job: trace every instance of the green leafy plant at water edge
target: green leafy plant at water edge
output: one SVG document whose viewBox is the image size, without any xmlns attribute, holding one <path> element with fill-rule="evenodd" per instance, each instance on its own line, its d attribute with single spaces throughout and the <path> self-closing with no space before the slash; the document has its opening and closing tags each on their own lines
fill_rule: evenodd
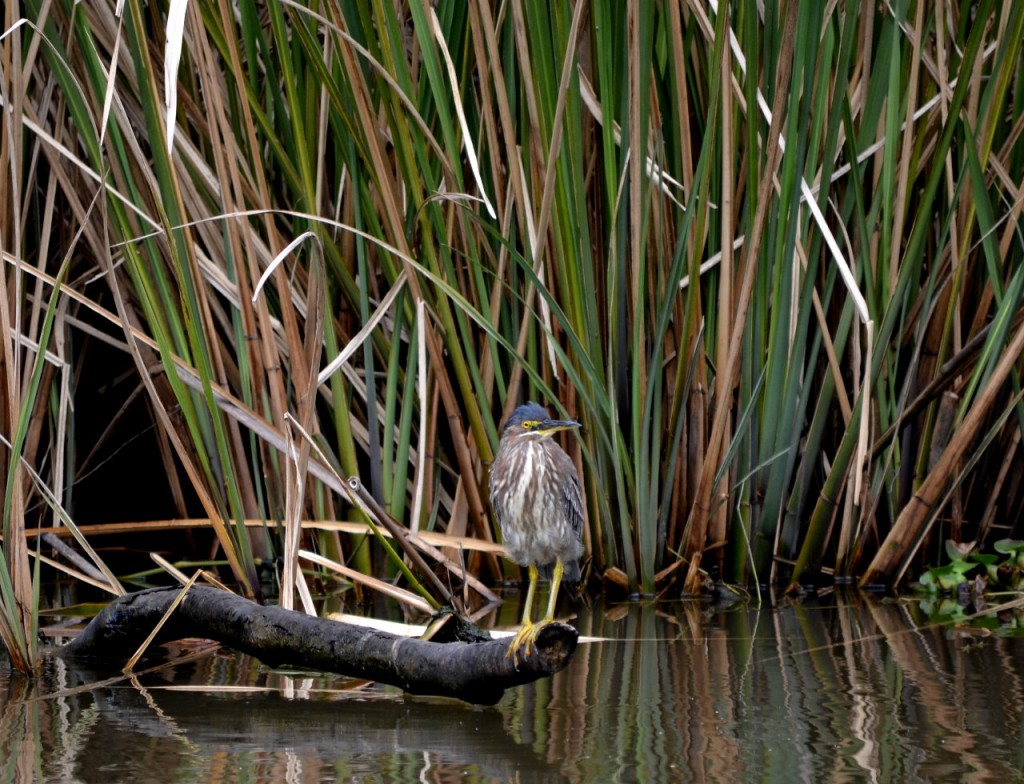
<svg viewBox="0 0 1024 784">
<path fill-rule="evenodd" d="M 976 552 L 974 542 L 962 544 L 946 541 L 946 552 L 950 562 L 942 566 L 928 568 L 921 576 L 917 584 L 920 590 L 930 593 L 955 593 L 964 588 L 986 590 L 1004 590 L 1019 591 L 1024 589 L 1022 570 L 1024 566 L 1024 541 L 1003 539 L 992 544 L 997 553 L 1003 555 L 1002 559 L 996 554 Z"/>
<path fill-rule="evenodd" d="M 972 629 L 971 634 L 993 634 L 1016 637 L 1024 636 L 1024 626 L 1021 622 L 1020 594 L 1024 587 L 1021 570 L 1021 558 L 1024 553 L 1024 541 L 1005 539 L 993 543 L 996 554 L 976 552 L 974 543 L 946 542 L 946 551 L 950 562 L 942 566 L 928 568 L 914 586 L 922 595 L 918 606 L 929 620 Z"/>
<path fill-rule="evenodd" d="M 996 567 L 996 572 L 998 583 L 1012 590 L 1024 590 L 1024 541 L 1008 539 L 1003 539 L 995 542 L 992 547 L 1004 557 Z"/>
</svg>

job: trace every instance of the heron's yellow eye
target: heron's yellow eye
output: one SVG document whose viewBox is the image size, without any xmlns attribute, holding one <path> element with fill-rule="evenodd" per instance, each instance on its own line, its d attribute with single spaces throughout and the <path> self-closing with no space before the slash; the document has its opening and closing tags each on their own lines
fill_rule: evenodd
<svg viewBox="0 0 1024 784">
<path fill-rule="evenodd" d="M 531 430 L 536 428 L 540 423 L 536 420 L 527 420 L 522 423 L 523 428 L 526 430 Z"/>
</svg>

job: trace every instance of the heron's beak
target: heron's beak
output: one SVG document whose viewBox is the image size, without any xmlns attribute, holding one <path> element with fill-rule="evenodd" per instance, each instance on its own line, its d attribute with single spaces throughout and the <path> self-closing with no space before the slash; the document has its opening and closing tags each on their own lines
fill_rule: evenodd
<svg viewBox="0 0 1024 784">
<path fill-rule="evenodd" d="M 546 436 L 550 436 L 557 432 L 581 427 L 581 423 L 571 420 L 559 420 L 549 419 L 542 422 L 533 432 Z"/>
</svg>

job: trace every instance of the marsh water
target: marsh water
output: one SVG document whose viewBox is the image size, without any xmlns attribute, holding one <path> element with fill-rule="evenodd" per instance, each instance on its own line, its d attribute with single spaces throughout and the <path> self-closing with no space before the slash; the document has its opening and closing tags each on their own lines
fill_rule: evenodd
<svg viewBox="0 0 1024 784">
<path fill-rule="evenodd" d="M 394 689 L 323 676 L 272 671 L 251 658 L 228 651 L 198 652 L 134 681 L 68 670 L 56 660 L 38 685 L 0 676 L 0 781 L 108 782 L 406 782 L 611 781 L 810 782 L 1017 781 L 1024 771 L 1024 640 L 928 623 L 918 603 L 833 594 L 759 609 L 746 602 L 718 609 L 701 602 L 604 604 L 579 609 L 574 622 L 583 634 L 600 640 L 581 644 L 567 669 L 551 679 L 509 692 L 495 707 L 481 708 L 446 699 L 409 698 Z M 498 622 L 514 624 L 515 601 L 505 603 Z"/>
</svg>

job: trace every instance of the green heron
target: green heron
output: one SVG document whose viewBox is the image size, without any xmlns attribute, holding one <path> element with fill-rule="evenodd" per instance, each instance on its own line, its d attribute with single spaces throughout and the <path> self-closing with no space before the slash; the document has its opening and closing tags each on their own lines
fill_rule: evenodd
<svg viewBox="0 0 1024 784">
<path fill-rule="evenodd" d="M 575 466 L 567 454 L 551 437 L 554 433 L 581 426 L 577 421 L 552 419 L 544 407 L 531 402 L 517 408 L 504 424 L 497 454 L 491 467 L 490 484 L 490 500 L 502 532 L 504 546 L 511 560 L 528 567 L 529 583 L 521 628 L 513 638 L 507 654 L 517 661 L 516 651 L 523 644 L 528 656 L 540 629 L 553 620 L 559 586 L 563 578 L 570 582 L 580 581 L 579 560 L 583 553 L 582 536 L 583 511 L 579 479 Z M 531 622 L 531 609 L 539 576 L 552 580 L 546 616 L 537 625 Z"/>
</svg>

